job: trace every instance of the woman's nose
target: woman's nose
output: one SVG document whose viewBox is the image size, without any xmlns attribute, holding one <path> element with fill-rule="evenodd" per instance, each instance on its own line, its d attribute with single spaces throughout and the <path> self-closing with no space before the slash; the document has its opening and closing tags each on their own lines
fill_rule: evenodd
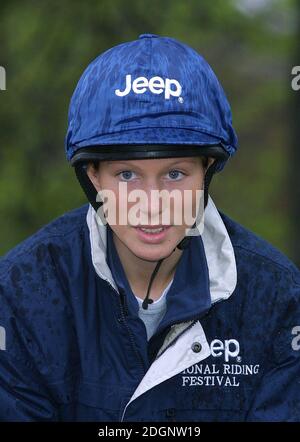
<svg viewBox="0 0 300 442">
<path fill-rule="evenodd" d="M 141 207 L 141 211 L 143 216 L 147 216 L 149 220 L 149 225 L 156 225 L 165 224 L 169 225 L 171 222 L 173 208 L 171 195 L 166 188 L 158 183 L 155 183 L 144 187 L 145 196 L 146 196 L 145 200 Z"/>
</svg>

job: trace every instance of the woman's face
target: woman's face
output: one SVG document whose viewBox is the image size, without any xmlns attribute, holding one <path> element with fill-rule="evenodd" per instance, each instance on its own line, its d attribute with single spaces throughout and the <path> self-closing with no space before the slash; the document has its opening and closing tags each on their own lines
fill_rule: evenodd
<svg viewBox="0 0 300 442">
<path fill-rule="evenodd" d="M 193 225 L 197 212 L 201 195 L 199 191 L 203 188 L 205 170 L 202 157 L 183 157 L 181 158 L 101 161 L 97 170 L 90 162 L 87 172 L 97 191 L 108 191 L 113 197 L 105 201 L 104 212 L 107 217 L 114 210 L 114 216 L 107 220 L 116 237 L 136 256 L 147 261 L 156 261 L 169 255 L 183 238 L 187 229 Z M 208 166 L 215 160 L 209 158 Z M 164 190 L 162 199 L 158 194 Z"/>
</svg>

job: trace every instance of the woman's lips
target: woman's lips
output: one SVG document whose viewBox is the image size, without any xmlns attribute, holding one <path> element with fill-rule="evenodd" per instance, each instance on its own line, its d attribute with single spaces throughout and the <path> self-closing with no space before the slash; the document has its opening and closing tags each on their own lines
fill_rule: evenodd
<svg viewBox="0 0 300 442">
<path fill-rule="evenodd" d="M 140 239 L 144 242 L 150 243 L 151 244 L 155 244 L 160 242 L 165 239 L 169 231 L 172 226 L 157 226 L 153 227 L 147 226 L 139 226 L 134 228 L 136 231 L 139 238 Z M 159 232 L 155 232 L 155 230 L 159 229 L 163 229 Z M 143 228 L 149 230 L 149 232 L 142 230 Z M 151 233 L 150 230 L 154 230 Z"/>
</svg>

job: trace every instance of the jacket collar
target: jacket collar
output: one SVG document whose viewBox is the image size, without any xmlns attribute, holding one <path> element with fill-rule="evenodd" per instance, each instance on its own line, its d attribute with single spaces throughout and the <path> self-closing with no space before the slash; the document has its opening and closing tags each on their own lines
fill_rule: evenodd
<svg viewBox="0 0 300 442">
<path fill-rule="evenodd" d="M 208 271 L 208 280 L 211 302 L 212 303 L 227 299 L 231 296 L 236 286 L 237 280 L 237 272 L 234 251 L 229 235 L 222 219 L 211 197 L 209 197 L 207 206 L 204 215 L 204 227 L 201 236 L 201 241 L 198 241 L 199 246 L 203 245 Z M 106 260 L 107 242 L 107 226 L 103 224 L 90 204 L 87 216 L 87 224 L 89 229 L 90 237 L 92 261 L 96 272 L 102 279 L 107 280 L 116 291 L 119 291 Z M 199 273 L 203 271 L 203 262 L 199 262 Z"/>
</svg>

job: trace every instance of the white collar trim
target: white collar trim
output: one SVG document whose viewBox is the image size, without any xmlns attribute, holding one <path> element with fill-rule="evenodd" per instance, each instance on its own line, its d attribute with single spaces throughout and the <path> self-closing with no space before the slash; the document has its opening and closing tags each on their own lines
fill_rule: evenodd
<svg viewBox="0 0 300 442">
<path fill-rule="evenodd" d="M 202 238 L 208 266 L 211 298 L 212 303 L 227 299 L 232 295 L 237 283 L 237 271 L 234 250 L 226 228 L 222 219 L 211 197 L 209 196 L 208 203 L 204 213 L 204 228 L 202 234 Z M 90 204 L 86 219 L 90 233 L 90 237 L 92 261 L 96 272 L 101 278 L 109 282 L 114 289 L 118 290 L 106 260 L 106 231 L 107 227 L 102 222 Z"/>
</svg>

